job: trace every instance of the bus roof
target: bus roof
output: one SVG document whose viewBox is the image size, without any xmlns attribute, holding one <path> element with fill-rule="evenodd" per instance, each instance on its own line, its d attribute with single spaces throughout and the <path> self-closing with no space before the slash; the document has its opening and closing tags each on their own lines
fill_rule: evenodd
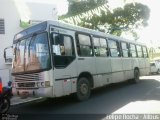
<svg viewBox="0 0 160 120">
<path fill-rule="evenodd" d="M 34 33 L 39 31 L 43 31 L 46 30 L 47 26 L 47 21 L 40 23 L 35 25 L 23 30 L 24 31 L 22 31 L 18 33 L 14 36 L 14 40 L 16 40 L 22 38 L 26 36 Z"/>
<path fill-rule="evenodd" d="M 109 34 L 94 30 L 86 28 L 80 27 L 81 26 L 77 26 L 70 24 L 62 22 L 64 21 L 61 21 L 57 20 L 59 21 L 53 20 L 55 21 L 51 20 L 47 20 L 49 21 L 45 21 L 36 25 L 30 27 L 22 31 L 15 35 L 14 40 L 16 40 L 20 38 L 24 37 L 30 34 L 32 34 L 39 31 L 43 31 L 46 30 L 47 26 L 51 25 L 57 27 L 59 27 L 63 29 L 66 29 L 74 31 L 87 33 L 93 35 L 97 36 L 106 37 L 112 39 L 124 41 L 129 42 L 135 44 L 145 45 L 145 44 L 131 40 L 126 39 L 122 37 L 120 37 L 113 35 Z"/>
</svg>

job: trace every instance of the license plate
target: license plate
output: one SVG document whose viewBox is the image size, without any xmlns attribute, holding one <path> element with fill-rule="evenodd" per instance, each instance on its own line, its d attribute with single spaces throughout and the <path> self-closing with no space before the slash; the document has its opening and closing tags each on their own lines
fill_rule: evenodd
<svg viewBox="0 0 160 120">
<path fill-rule="evenodd" d="M 28 96 L 29 94 L 29 92 L 28 91 L 24 91 L 23 90 L 22 95 Z"/>
</svg>

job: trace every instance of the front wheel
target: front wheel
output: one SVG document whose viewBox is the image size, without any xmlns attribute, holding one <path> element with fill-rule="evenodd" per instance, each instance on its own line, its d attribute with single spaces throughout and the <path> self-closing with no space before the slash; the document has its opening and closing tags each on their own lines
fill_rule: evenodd
<svg viewBox="0 0 160 120">
<path fill-rule="evenodd" d="M 83 77 L 79 79 L 77 83 L 77 91 L 76 96 L 79 101 L 83 101 L 88 99 L 90 96 L 91 90 L 90 83 L 88 79 L 84 77 Z"/>
<path fill-rule="evenodd" d="M 9 110 L 10 106 L 10 99 L 6 97 L 5 97 L 3 98 L 2 99 L 2 103 L 0 105 L 0 113 L 3 114 L 5 113 Z"/>
</svg>

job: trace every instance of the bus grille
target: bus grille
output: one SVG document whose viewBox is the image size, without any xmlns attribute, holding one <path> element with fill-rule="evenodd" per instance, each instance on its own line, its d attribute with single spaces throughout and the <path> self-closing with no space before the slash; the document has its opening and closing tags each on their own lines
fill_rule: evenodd
<svg viewBox="0 0 160 120">
<path fill-rule="evenodd" d="M 27 82 L 36 81 L 43 80 L 43 78 L 42 74 L 38 73 L 31 73 L 33 74 L 28 74 L 18 75 L 14 75 L 14 81 L 17 82 Z"/>
<path fill-rule="evenodd" d="M 27 87 L 31 88 L 35 87 L 35 82 L 30 82 L 26 83 L 19 83 L 17 84 L 19 88 L 23 88 L 21 87 L 25 88 L 29 88 Z"/>
</svg>

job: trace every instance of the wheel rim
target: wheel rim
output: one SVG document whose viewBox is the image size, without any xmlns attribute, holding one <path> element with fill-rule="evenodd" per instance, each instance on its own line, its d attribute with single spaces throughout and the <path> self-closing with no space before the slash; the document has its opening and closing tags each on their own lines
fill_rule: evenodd
<svg viewBox="0 0 160 120">
<path fill-rule="evenodd" d="M 80 91 L 82 95 L 86 95 L 88 92 L 88 88 L 87 84 L 83 83 L 80 87 Z"/>
</svg>

